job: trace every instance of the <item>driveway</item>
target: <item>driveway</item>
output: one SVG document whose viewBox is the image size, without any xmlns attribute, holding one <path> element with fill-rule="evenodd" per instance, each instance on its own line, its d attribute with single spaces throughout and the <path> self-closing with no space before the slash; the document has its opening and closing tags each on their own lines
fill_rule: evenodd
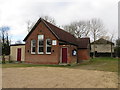
<svg viewBox="0 0 120 90">
<path fill-rule="evenodd" d="M 117 73 L 115 72 L 109 72 L 99 71 L 89 70 L 73 69 L 69 68 L 51 67 L 27 67 L 23 68 L 3 68 L 2 75 L 3 73 L 2 80 L 2 87 L 5 88 L 117 88 Z"/>
</svg>

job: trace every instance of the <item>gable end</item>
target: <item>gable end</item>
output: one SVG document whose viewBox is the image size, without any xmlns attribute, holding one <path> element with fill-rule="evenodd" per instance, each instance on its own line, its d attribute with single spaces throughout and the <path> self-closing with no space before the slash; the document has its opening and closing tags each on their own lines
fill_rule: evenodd
<svg viewBox="0 0 120 90">
<path fill-rule="evenodd" d="M 26 41 L 29 36 L 35 29 L 41 21 L 43 22 L 45 26 L 49 29 L 54 36 L 59 40 L 59 38 L 52 30 L 44 21 L 44 19 L 43 21 L 41 17 L 33 27 L 29 33 L 28 34 L 23 41 Z"/>
</svg>

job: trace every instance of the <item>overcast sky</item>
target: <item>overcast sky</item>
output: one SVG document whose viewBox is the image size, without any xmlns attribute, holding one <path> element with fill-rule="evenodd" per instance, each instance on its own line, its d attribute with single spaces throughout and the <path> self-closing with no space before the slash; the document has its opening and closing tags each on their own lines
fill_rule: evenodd
<svg viewBox="0 0 120 90">
<path fill-rule="evenodd" d="M 117 38 L 118 28 L 118 1 L 120 0 L 0 0 L 0 26 L 9 26 L 10 28 L 10 32 L 9 30 L 11 40 L 14 41 L 11 43 L 13 43 L 18 40 L 23 40 L 27 34 L 27 26 L 26 22 L 29 20 L 36 22 L 39 18 L 41 16 L 47 15 L 53 17 L 56 21 L 57 25 L 61 26 L 62 25 L 68 24 L 73 21 L 77 20 L 88 20 L 92 18 L 100 18 L 103 22 L 107 31 L 110 33 L 115 33 Z"/>
</svg>

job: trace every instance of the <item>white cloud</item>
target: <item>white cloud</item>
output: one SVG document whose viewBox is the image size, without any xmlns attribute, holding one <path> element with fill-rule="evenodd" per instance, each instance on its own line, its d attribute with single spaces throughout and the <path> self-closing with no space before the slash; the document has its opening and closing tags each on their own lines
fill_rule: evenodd
<svg viewBox="0 0 120 90">
<path fill-rule="evenodd" d="M 40 15 L 49 15 L 55 18 L 56 21 L 58 25 L 62 25 L 70 23 L 71 21 L 80 20 L 86 20 L 92 18 L 101 18 L 103 21 L 107 29 L 112 33 L 114 29 L 117 33 L 118 24 L 117 23 L 118 17 L 117 6 L 118 0 L 48 0 L 50 1 L 46 0 L 42 1 L 43 0 L 0 0 L 0 25 L 7 25 L 11 27 L 10 34 L 12 35 L 12 39 L 13 41 L 22 39 L 26 36 L 27 32 L 26 21 L 29 20 L 36 22 Z"/>
</svg>

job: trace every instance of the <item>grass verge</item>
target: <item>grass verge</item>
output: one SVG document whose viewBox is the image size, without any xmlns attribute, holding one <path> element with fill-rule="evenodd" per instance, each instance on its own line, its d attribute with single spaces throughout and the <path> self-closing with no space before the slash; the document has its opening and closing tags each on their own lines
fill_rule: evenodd
<svg viewBox="0 0 120 90">
<path fill-rule="evenodd" d="M 7 63 L 2 65 L 2 68 L 10 68 L 25 67 L 62 67 L 75 69 L 79 69 L 92 70 L 107 71 L 114 72 L 118 72 L 118 59 L 116 58 L 105 57 L 102 57 L 98 58 L 90 59 L 90 61 L 89 62 L 85 62 L 78 64 L 70 66 L 68 64 L 67 66 L 61 65 L 40 65 L 32 64 L 18 63 L 13 63 L 15 64 L 11 63 Z"/>
</svg>

